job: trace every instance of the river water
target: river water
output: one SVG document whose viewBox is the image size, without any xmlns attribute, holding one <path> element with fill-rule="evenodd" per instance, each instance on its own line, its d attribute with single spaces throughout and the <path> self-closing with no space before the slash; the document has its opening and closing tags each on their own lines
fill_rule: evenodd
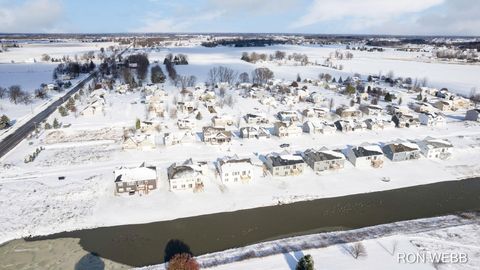
<svg viewBox="0 0 480 270">
<path fill-rule="evenodd" d="M 165 247 L 170 240 L 179 239 L 188 245 L 194 255 L 199 255 L 247 245 L 268 240 L 327 231 L 351 229 L 405 220 L 451 214 L 456 212 L 480 209 L 480 178 L 444 182 L 392 190 L 316 200 L 282 205 L 192 217 L 146 224 L 115 226 L 60 233 L 49 236 L 15 240 L 0 246 L 0 269 L 81 269 L 124 268 L 130 266 L 144 266 L 163 262 Z M 82 268 L 82 264 L 92 267 Z"/>
</svg>

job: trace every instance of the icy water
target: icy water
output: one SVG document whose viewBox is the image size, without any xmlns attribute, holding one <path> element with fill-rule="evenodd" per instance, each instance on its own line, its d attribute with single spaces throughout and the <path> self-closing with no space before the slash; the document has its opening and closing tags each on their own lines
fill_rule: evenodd
<svg viewBox="0 0 480 270">
<path fill-rule="evenodd" d="M 166 244 L 173 239 L 179 239 L 186 243 L 195 255 L 199 255 L 285 237 L 327 231 L 351 229 L 405 220 L 443 215 L 464 211 L 480 209 L 480 177 L 466 180 L 445 182 L 392 190 L 325 199 L 225 213 L 221 213 L 145 224 L 108 227 L 61 233 L 33 239 L 11 241 L 0 247 L 0 269 L 118 269 L 130 266 L 143 266 L 163 262 Z"/>
</svg>

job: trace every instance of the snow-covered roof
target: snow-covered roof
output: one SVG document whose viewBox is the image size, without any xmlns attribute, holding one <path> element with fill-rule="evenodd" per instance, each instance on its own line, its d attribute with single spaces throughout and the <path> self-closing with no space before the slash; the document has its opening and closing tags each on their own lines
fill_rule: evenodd
<svg viewBox="0 0 480 270">
<path fill-rule="evenodd" d="M 155 180 L 157 177 L 156 169 L 151 167 L 138 167 L 136 168 L 121 168 L 114 171 L 114 174 L 115 182 L 131 182 L 138 181 Z"/>
</svg>

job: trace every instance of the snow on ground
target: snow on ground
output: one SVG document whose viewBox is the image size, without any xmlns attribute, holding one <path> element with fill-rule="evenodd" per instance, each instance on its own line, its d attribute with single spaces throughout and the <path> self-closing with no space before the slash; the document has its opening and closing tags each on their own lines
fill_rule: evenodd
<svg viewBox="0 0 480 270">
<path fill-rule="evenodd" d="M 337 64 L 342 64 L 345 68 L 341 71 L 319 66 L 288 66 L 275 63 L 263 63 L 251 64 L 240 60 L 242 52 L 254 52 L 271 54 L 278 50 L 284 51 L 288 54 L 299 53 L 307 54 L 311 62 L 317 61 L 321 65 L 328 56 L 336 50 L 344 50 L 346 46 L 327 46 L 323 47 L 311 46 L 277 45 L 268 47 L 254 48 L 240 48 L 222 47 L 208 48 L 202 47 L 162 49 L 158 51 L 149 52 L 150 59 L 163 63 L 164 56 L 169 53 L 175 54 L 182 53 L 188 55 L 190 65 L 177 67 L 178 74 L 197 76 L 200 82 L 204 82 L 211 66 L 222 65 L 230 67 L 239 72 L 249 72 L 257 67 L 264 66 L 273 70 L 277 79 L 295 80 L 298 72 L 304 78 L 316 79 L 320 73 L 329 73 L 336 77 L 343 76 L 344 79 L 354 73 L 358 73 L 364 76 L 372 74 L 381 74 L 385 75 L 392 70 L 397 77 L 408 77 L 421 79 L 427 78 L 430 86 L 440 88 L 447 87 L 453 92 L 468 95 L 472 87 L 480 87 L 480 77 L 476 76 L 480 71 L 480 66 L 467 64 L 452 64 L 432 61 L 427 63 L 428 53 L 417 53 L 396 51 L 387 47 L 384 52 L 371 52 L 351 51 L 355 57 L 350 60 L 333 60 Z"/>
<path fill-rule="evenodd" d="M 9 48 L 8 51 L 0 53 L 0 64 L 11 63 L 28 63 L 41 62 L 43 53 L 55 58 L 61 58 L 64 56 L 70 56 L 72 59 L 76 54 L 79 58 L 85 53 L 92 51 L 99 52 L 102 47 L 106 50 L 108 47 L 117 45 L 117 43 L 111 42 L 82 42 L 75 40 L 65 40 L 58 42 L 47 42 L 31 41 L 19 42 L 20 48 Z"/>
<path fill-rule="evenodd" d="M 447 126 L 434 128 L 424 127 L 405 129 L 390 129 L 382 131 L 364 131 L 346 134 L 337 133 L 330 135 L 306 135 L 282 139 L 274 137 L 260 141 L 235 138 L 230 145 L 218 146 L 207 145 L 199 141 L 195 143 L 168 147 L 162 146 L 150 151 L 133 150 L 123 151 L 120 143 L 124 128 L 133 128 L 136 119 L 146 120 L 146 108 L 141 94 L 137 92 L 121 95 L 110 92 L 105 95 L 106 102 L 105 109 L 92 116 L 83 116 L 79 113 L 60 118 L 57 111 L 47 120 L 51 123 L 55 117 L 68 127 L 57 130 L 66 133 L 55 135 L 58 141 L 50 141 L 52 129 L 23 142 L 0 162 L 0 205 L 3 210 L 0 225 L 0 242 L 24 236 L 44 234 L 93 227 L 150 222 L 211 213 L 236 210 L 306 200 L 377 191 L 458 179 L 480 175 L 480 164 L 471 162 L 480 158 L 480 124 L 461 121 L 466 110 L 447 114 Z M 302 176 L 281 178 L 263 177 L 259 167 L 251 184 L 227 187 L 215 176 L 211 162 L 223 156 L 236 154 L 258 160 L 260 155 L 287 150 L 292 152 L 325 146 L 334 149 L 364 143 L 381 143 L 399 139 L 422 139 L 428 136 L 449 139 L 455 146 L 452 158 L 445 161 L 424 159 L 394 163 L 387 161 L 382 169 L 363 169 L 355 168 L 347 162 L 344 170 L 315 174 L 309 167 Z M 239 59 L 242 51 L 283 50 L 305 50 L 310 54 L 326 55 L 335 48 L 319 47 L 276 46 L 269 48 L 177 48 L 149 54 L 153 60 L 162 60 L 164 55 L 169 52 L 189 54 L 191 65 L 178 67 L 179 73 L 186 75 L 197 75 L 202 82 L 212 66 L 223 64 L 238 67 L 238 71 L 250 70 L 259 66 L 243 62 Z M 145 161 L 158 166 L 160 174 L 158 189 L 145 196 L 113 196 L 113 170 L 121 166 L 137 166 Z M 210 173 L 203 193 L 173 193 L 168 191 L 166 168 L 174 162 L 181 162 L 189 158 L 210 162 Z M 236 101 L 232 107 L 226 106 L 218 109 L 220 114 L 231 114 L 235 120 L 247 113 L 265 113 L 272 122 L 277 111 L 291 109 L 286 105 L 280 105 L 276 108 L 260 104 L 257 99 L 242 98 L 236 91 L 232 96 Z M 266 64 L 274 70 L 277 78 L 294 79 L 298 72 L 304 77 L 316 78 L 320 72 L 333 72 L 329 69 L 315 66 L 299 67 Z M 335 100 L 335 106 L 349 103 L 350 98 L 309 85 L 309 91 L 320 91 L 325 97 L 325 107 L 331 97 Z M 198 134 L 203 126 L 208 125 L 212 116 L 200 102 L 198 108 L 203 116 L 194 131 Z M 157 136 L 157 142 L 161 140 L 161 133 L 176 130 L 175 120 L 167 117 L 161 120 L 165 126 Z M 451 65 L 421 63 L 427 65 L 438 65 L 441 70 L 431 74 L 450 80 L 448 76 Z M 468 84 L 476 84 L 478 79 L 470 69 L 479 67 L 466 65 L 458 67 L 469 74 Z M 169 97 L 167 104 L 172 109 L 174 97 L 180 98 L 176 89 L 166 86 Z M 24 164 L 24 159 L 40 147 L 45 147 L 34 162 Z M 77 105 L 80 112 L 88 104 L 85 96 Z M 383 72 L 393 69 L 398 77 L 403 74 L 395 68 L 398 63 L 396 62 Z M 300 103 L 292 108 L 299 111 L 311 105 Z M 414 99 L 415 94 L 405 94 L 404 104 Z M 419 63 L 404 60 L 413 70 Z M 287 149 L 279 147 L 284 143 L 291 144 Z M 383 182 L 383 178 L 389 178 L 390 182 Z M 48 210 L 61 208 L 61 212 Z M 57 180 L 61 176 L 65 177 L 64 181 Z M 116 215 L 120 210 L 124 215 Z"/>
<path fill-rule="evenodd" d="M 299 259 L 305 255 L 310 254 L 313 258 L 316 269 L 476 269 L 480 261 L 480 234 L 479 216 L 474 213 L 465 213 L 458 216 L 453 215 L 431 218 L 397 222 L 347 231 L 331 232 L 286 238 L 223 251 L 200 256 L 196 258 L 202 268 L 215 270 L 232 269 L 276 269 L 294 269 Z M 431 260 L 412 262 L 413 255 L 438 256 L 442 254 L 452 254 L 465 256 L 466 260 L 456 263 L 440 262 Z M 352 252 L 355 243 L 361 243 L 365 251 L 363 255 L 355 259 Z M 165 269 L 165 264 L 139 268 L 146 270 L 160 270 Z"/>
</svg>

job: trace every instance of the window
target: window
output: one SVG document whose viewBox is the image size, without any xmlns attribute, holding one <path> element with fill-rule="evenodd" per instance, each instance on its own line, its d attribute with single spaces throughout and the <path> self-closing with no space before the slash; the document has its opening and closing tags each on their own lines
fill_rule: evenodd
<svg viewBox="0 0 480 270">
<path fill-rule="evenodd" d="M 182 184 L 181 187 L 184 188 L 185 188 L 185 184 Z"/>
<path fill-rule="evenodd" d="M 191 184 L 189 184 L 188 187 L 191 188 L 194 186 Z"/>
<path fill-rule="evenodd" d="M 172 189 L 176 189 L 177 187 L 178 186 L 174 185 L 173 184 Z"/>
</svg>

